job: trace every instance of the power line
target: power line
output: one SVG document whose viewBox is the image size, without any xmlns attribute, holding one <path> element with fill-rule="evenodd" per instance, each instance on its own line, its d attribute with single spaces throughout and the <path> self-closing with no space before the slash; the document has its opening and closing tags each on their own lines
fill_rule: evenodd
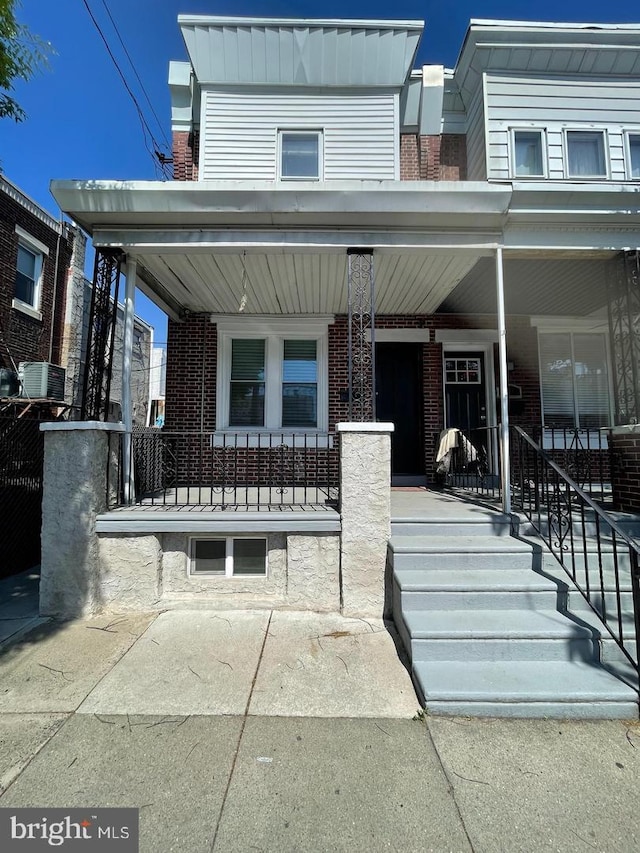
<svg viewBox="0 0 640 853">
<path fill-rule="evenodd" d="M 157 151 L 159 147 L 149 126 L 137 99 L 129 86 L 125 77 L 118 63 L 98 22 L 92 12 L 87 0 L 83 0 L 86 9 L 103 42 L 108 53 L 120 77 L 125 88 L 133 102 L 141 122 L 145 141 L 145 146 L 152 157 L 157 170 L 159 161 L 162 172 L 165 177 L 171 177 L 164 170 L 165 164 L 161 159 L 157 157 Z M 155 149 L 154 151 L 150 150 L 147 143 L 146 134 L 147 132 Z"/>
<path fill-rule="evenodd" d="M 107 4 L 106 0 L 102 0 L 103 5 L 111 22 L 122 47 L 144 95 L 155 118 L 159 128 L 164 138 L 168 150 L 171 150 L 171 146 L 161 123 L 151 101 L 144 85 L 137 71 L 135 66 L 114 19 Z"/>
</svg>

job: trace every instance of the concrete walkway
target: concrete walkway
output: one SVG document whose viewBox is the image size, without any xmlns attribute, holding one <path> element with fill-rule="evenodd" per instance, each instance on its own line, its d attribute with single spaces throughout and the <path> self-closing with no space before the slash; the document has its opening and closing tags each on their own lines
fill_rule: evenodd
<svg viewBox="0 0 640 853">
<path fill-rule="evenodd" d="M 305 613 L 176 611 L 170 613 L 103 618 L 66 624 L 44 623 L 0 649 L 0 807 L 63 807 L 132 806 L 140 809 L 141 851 L 204 851 L 397 851 L 421 853 L 428 851 L 603 851 L 635 851 L 640 848 L 640 728 L 639 723 L 477 720 L 431 717 L 414 719 L 418 703 L 392 637 L 382 622 Z"/>
</svg>

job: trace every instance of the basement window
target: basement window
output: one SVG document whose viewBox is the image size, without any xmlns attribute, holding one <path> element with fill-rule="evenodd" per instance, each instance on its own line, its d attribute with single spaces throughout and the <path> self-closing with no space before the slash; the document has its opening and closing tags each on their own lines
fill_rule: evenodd
<svg viewBox="0 0 640 853">
<path fill-rule="evenodd" d="M 193 538 L 190 542 L 189 574 L 193 575 L 217 577 L 251 576 L 267 576 L 267 538 L 225 537 L 215 538 Z"/>
</svg>

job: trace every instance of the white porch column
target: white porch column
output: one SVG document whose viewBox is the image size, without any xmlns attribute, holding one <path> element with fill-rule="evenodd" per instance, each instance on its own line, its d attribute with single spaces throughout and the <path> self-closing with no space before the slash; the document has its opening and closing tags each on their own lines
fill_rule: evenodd
<svg viewBox="0 0 640 853">
<path fill-rule="evenodd" d="M 131 381 L 135 301 L 136 271 L 136 261 L 134 257 L 127 256 L 126 269 L 126 283 L 124 305 L 124 326 L 122 372 L 122 413 L 125 430 L 123 452 L 123 471 L 124 501 L 126 505 L 132 503 L 134 496 L 132 450 L 132 404 Z"/>
<path fill-rule="evenodd" d="M 508 398 L 508 378 L 506 336 L 506 327 L 504 297 L 503 258 L 502 247 L 497 247 L 496 254 L 497 313 L 498 317 L 499 351 L 499 390 L 501 419 L 500 417 L 500 430 L 501 483 L 503 508 L 505 513 L 509 513 L 511 509 L 510 480 L 509 427 Z"/>
<path fill-rule="evenodd" d="M 341 562 L 341 602 L 343 614 L 350 616 L 369 616 L 382 617 L 385 607 L 385 580 L 388 542 L 390 534 L 390 470 L 391 448 L 390 435 L 394 428 L 392 423 L 358 423 L 338 423 L 335 427 L 340 437 Z"/>
</svg>

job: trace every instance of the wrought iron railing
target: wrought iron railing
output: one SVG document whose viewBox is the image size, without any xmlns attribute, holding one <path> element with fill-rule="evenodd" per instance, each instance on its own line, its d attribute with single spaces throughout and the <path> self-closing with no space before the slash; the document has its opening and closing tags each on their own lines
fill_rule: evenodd
<svg viewBox="0 0 640 853">
<path fill-rule="evenodd" d="M 511 465 L 512 507 L 524 514 L 591 607 L 597 614 L 630 663 L 637 671 L 640 657 L 640 545 L 555 461 L 547 451 L 520 427 L 511 427 Z"/>
<path fill-rule="evenodd" d="M 338 450 L 334 437 L 315 433 L 265 432 L 246 433 L 176 432 L 150 428 L 133 432 L 132 443 L 135 502 L 147 506 L 182 507 L 205 506 L 215 509 L 276 507 L 280 508 L 337 506 L 339 501 Z"/>
<path fill-rule="evenodd" d="M 524 427 L 526 432 L 549 456 L 566 473 L 586 492 L 602 505 L 610 504 L 612 499 L 611 485 L 612 453 L 609 437 L 610 428 L 586 427 L 577 428 L 549 425 L 535 425 Z"/>
</svg>

